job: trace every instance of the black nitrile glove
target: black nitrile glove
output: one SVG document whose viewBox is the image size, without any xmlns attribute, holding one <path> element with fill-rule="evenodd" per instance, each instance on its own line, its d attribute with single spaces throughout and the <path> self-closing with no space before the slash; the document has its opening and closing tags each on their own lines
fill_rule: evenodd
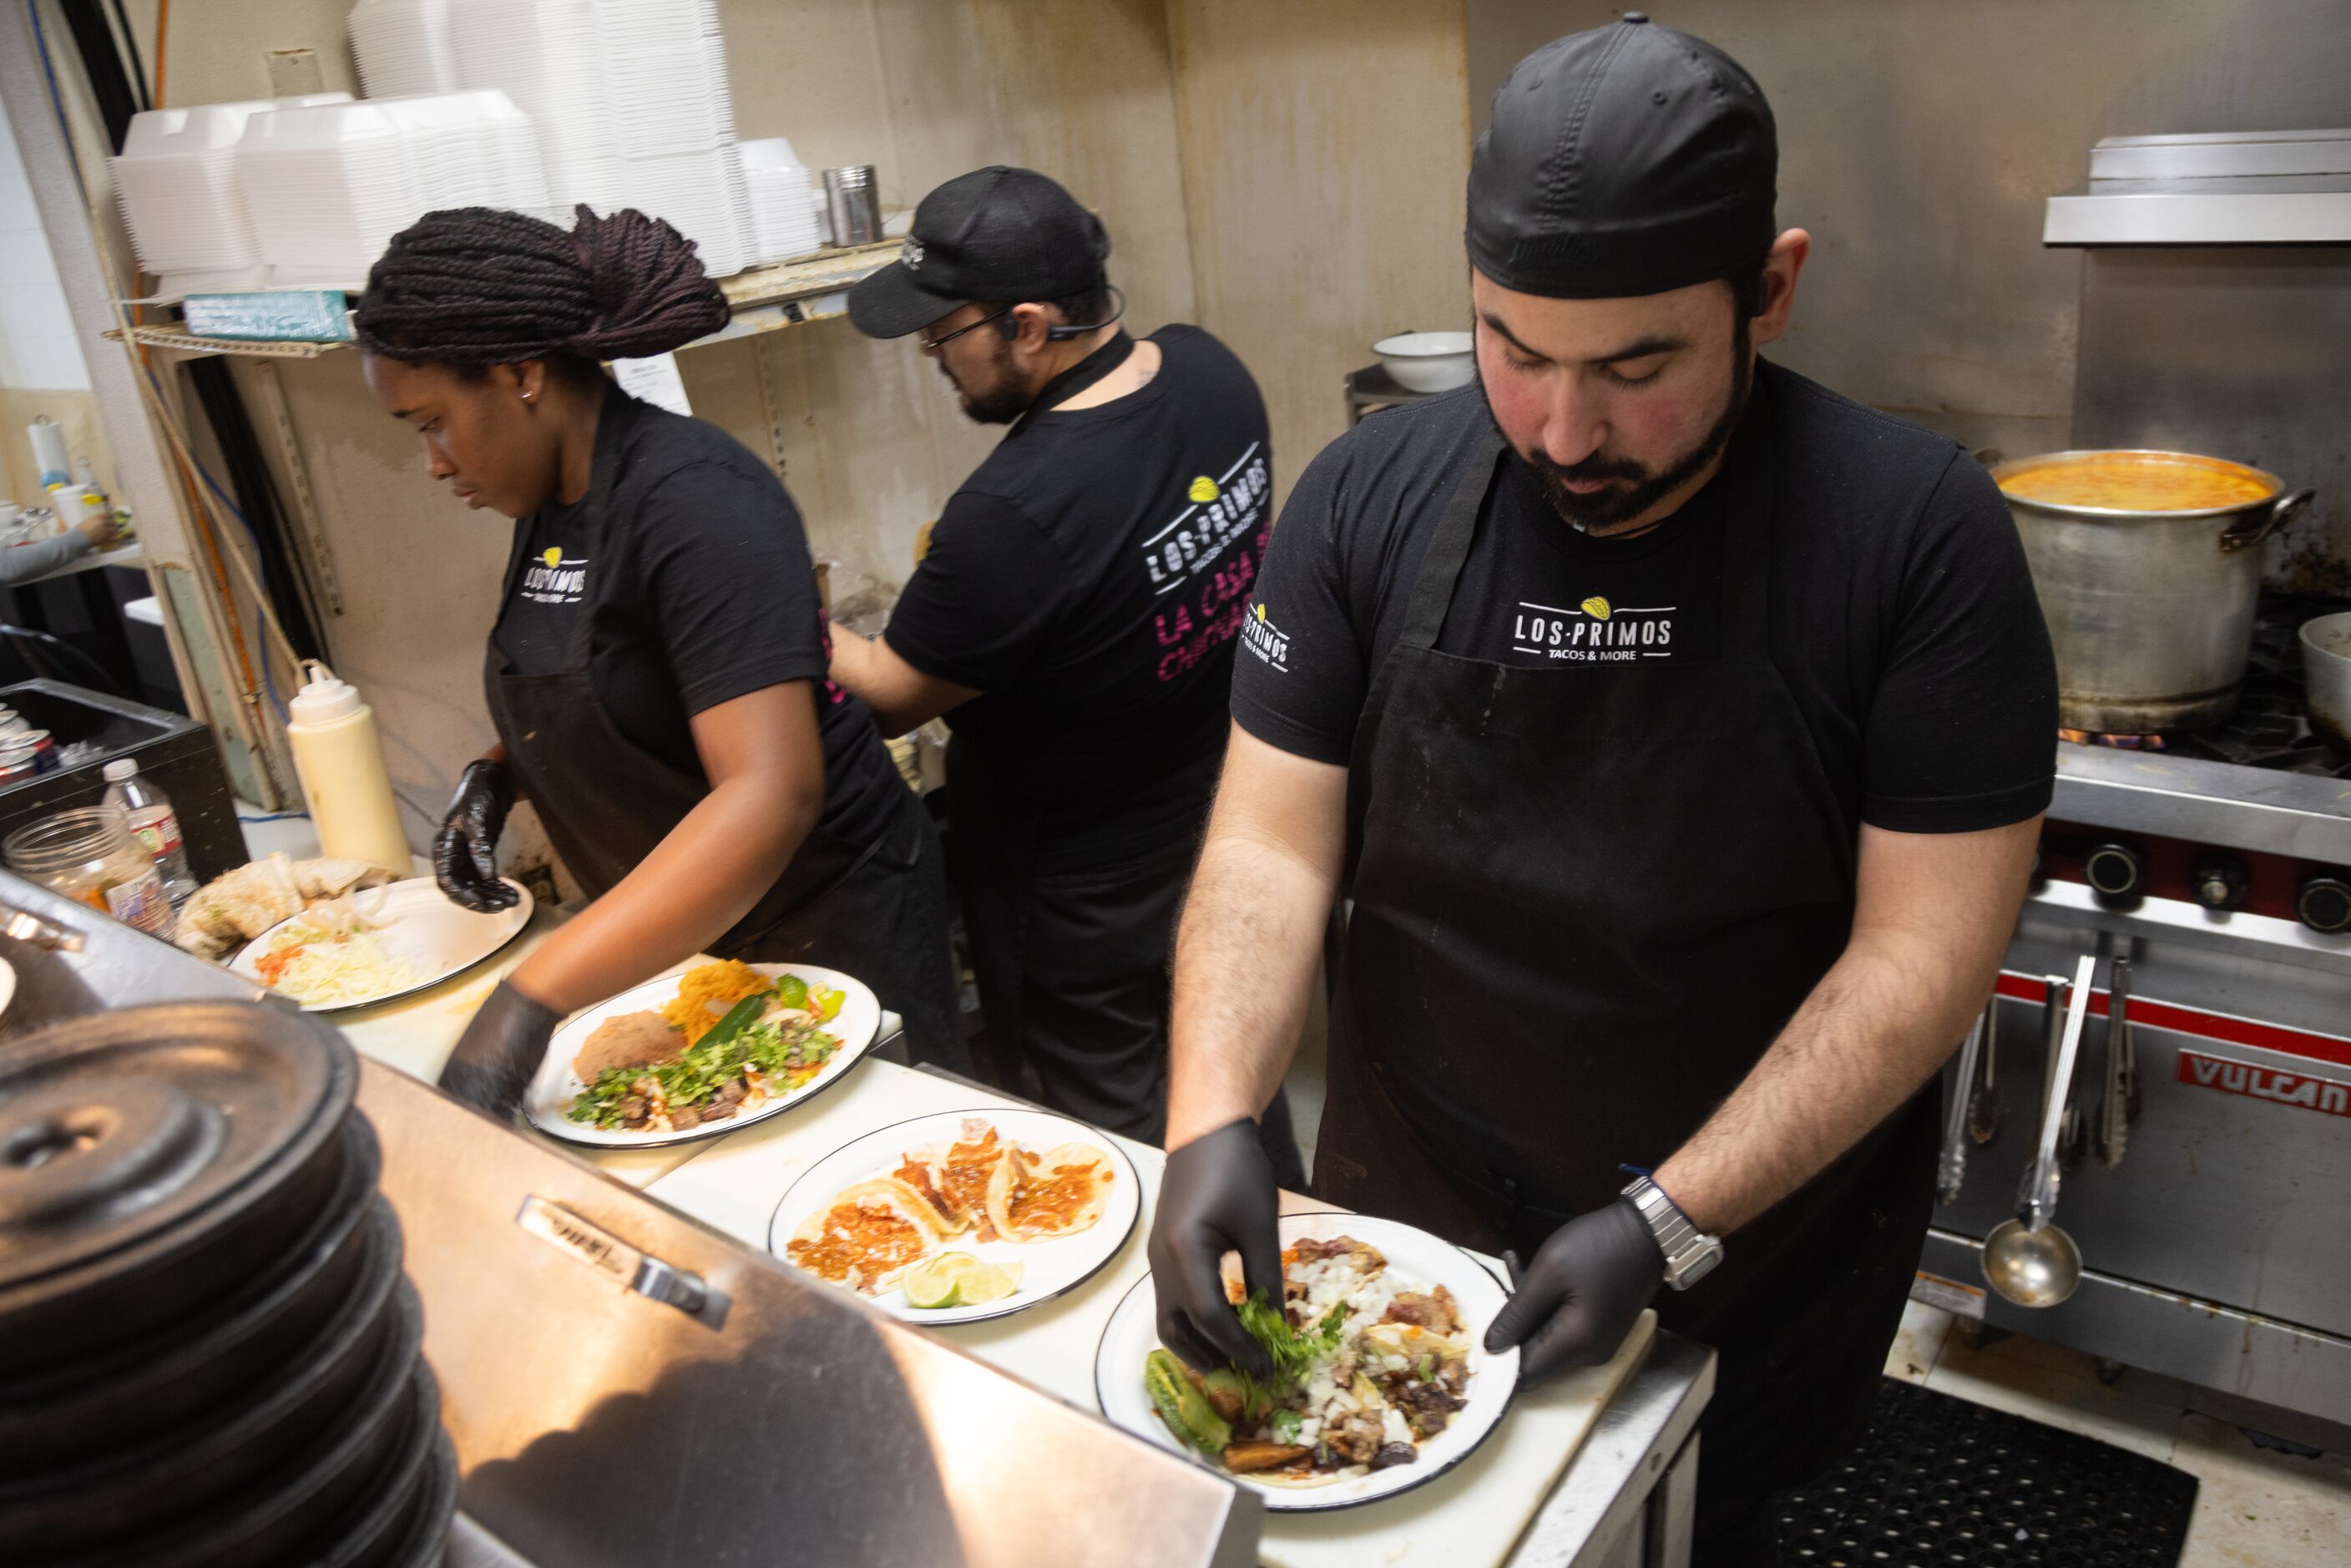
<svg viewBox="0 0 2351 1568">
<path fill-rule="evenodd" d="M 511 1117 L 545 1055 L 548 1044 L 562 1015 L 501 980 L 469 1023 L 438 1077 L 438 1086 L 457 1100 L 502 1121 Z"/>
<path fill-rule="evenodd" d="M 1270 1357 L 1241 1324 L 1228 1299 L 1219 1268 L 1226 1251 L 1238 1251 L 1248 1289 L 1264 1291 L 1278 1310 L 1284 1290 L 1278 1227 L 1278 1185 L 1255 1121 L 1244 1117 L 1196 1138 L 1168 1155 L 1147 1250 L 1157 1306 L 1157 1330 L 1162 1343 L 1204 1374 L 1234 1363 L 1259 1377 L 1271 1375 Z"/>
<path fill-rule="evenodd" d="M 496 847 L 514 799 L 508 770 L 503 762 L 486 758 L 474 761 L 465 769 L 431 849 L 436 883 L 449 899 L 477 913 L 492 913 L 517 905 L 519 894 L 498 879 L 496 865 Z"/>
<path fill-rule="evenodd" d="M 1605 1361 L 1615 1353 L 1625 1334 L 1663 1282 L 1664 1257 L 1642 1214 L 1629 1199 L 1620 1199 L 1604 1208 L 1577 1217 L 1556 1229 L 1539 1249 L 1531 1267 L 1520 1271 L 1514 1254 L 1504 1254 L 1518 1278 L 1515 1292 L 1491 1322 L 1484 1341 L 1489 1354 L 1521 1344 L 1520 1384 L 1536 1385 L 1564 1372 Z"/>
</svg>

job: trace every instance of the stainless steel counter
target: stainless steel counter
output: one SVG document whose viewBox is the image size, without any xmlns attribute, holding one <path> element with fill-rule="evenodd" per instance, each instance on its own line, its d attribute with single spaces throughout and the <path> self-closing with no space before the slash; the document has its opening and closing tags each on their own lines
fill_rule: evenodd
<svg viewBox="0 0 2351 1568">
<path fill-rule="evenodd" d="M 1688 1561 L 1699 1446 L 1697 1424 L 1714 1390 L 1718 1356 L 1712 1349 L 1671 1333 L 1659 1331 L 1646 1360 L 1618 1393 L 1508 1560 L 1508 1568 L 1682 1568 Z"/>
<path fill-rule="evenodd" d="M 1237 1568 L 1256 1559 L 1262 1511 L 1254 1494 L 1136 1439 L 929 1334 L 900 1325 L 538 1141 L 490 1124 L 398 1071 L 369 1061 L 360 1101 L 386 1143 L 385 1186 L 406 1230 L 410 1270 L 427 1305 L 427 1340 L 465 1473 L 452 1564 L 708 1563 L 790 1556 L 795 1562 L 1035 1565 L 1117 1561 Z M 1713 1389 L 1713 1353 L 1660 1333 L 1506 1560 L 1514 1568 L 1686 1563 L 1697 1417 Z M 112 921 L 0 873 L 0 900 L 38 922 L 0 940 L 21 981 L 0 1038 L 76 1014 L 172 998 L 229 997 L 287 1004 Z M 690 1312 L 634 1290 L 633 1248 L 696 1280 L 709 1300 Z M 525 1197 L 554 1205 L 552 1227 L 517 1223 Z"/>
<path fill-rule="evenodd" d="M 1676 1334 L 1659 1333 L 1647 1360 L 1618 1395 L 1508 1562 L 1508 1568 L 1683 1568 L 1687 1565 L 1698 1448 L 1696 1424 L 1714 1388 L 1716 1353 Z M 461 1514 L 454 1527 L 445 1568 L 537 1568 L 469 1517 Z"/>
</svg>

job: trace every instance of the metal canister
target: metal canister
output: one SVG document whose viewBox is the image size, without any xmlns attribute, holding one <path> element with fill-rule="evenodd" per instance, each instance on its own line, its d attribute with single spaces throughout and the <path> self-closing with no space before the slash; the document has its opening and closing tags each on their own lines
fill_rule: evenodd
<svg viewBox="0 0 2351 1568">
<path fill-rule="evenodd" d="M 882 221 L 874 165 L 827 168 L 822 174 L 828 220 L 833 245 L 844 246 L 872 243 L 882 238 Z"/>
</svg>

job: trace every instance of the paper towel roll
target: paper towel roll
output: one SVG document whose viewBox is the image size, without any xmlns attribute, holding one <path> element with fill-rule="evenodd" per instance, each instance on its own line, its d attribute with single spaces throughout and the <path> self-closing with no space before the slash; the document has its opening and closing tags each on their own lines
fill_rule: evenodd
<svg viewBox="0 0 2351 1568">
<path fill-rule="evenodd" d="M 62 428 L 47 416 L 40 416 L 27 427 L 37 465 L 40 472 L 40 482 L 45 486 L 71 480 L 72 475 L 70 462 Z"/>
</svg>

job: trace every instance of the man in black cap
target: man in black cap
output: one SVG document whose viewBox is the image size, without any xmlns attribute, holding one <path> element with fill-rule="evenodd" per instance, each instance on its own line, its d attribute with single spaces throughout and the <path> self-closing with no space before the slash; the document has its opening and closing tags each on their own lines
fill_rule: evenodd
<svg viewBox="0 0 2351 1568">
<path fill-rule="evenodd" d="M 1370 419 L 1316 457 L 1290 499 L 1251 604 L 1228 762 L 1177 945 L 1168 1165 L 1150 1245 L 1164 1341 L 1197 1365 L 1261 1359 L 1217 1278 L 1222 1252 L 1280 1300 L 1275 1197 L 1249 1120 L 1281 1075 L 1335 889 L 1353 896 L 1315 1175 L 1317 1195 L 1513 1256 L 1517 1292 L 1484 1335 L 1532 1381 L 1609 1356 L 1643 1307 L 1722 1352 L 1698 1475 L 1699 1562 L 1769 1563 L 1767 1494 L 1829 1460 L 1867 1410 L 1923 1241 L 1935 1156 L 1936 1071 L 1986 1002 L 2024 890 L 2053 770 L 2054 666 L 2019 542 L 1997 489 L 1961 448 L 1756 358 L 1786 330 L 1809 236 L 1774 225 L 1775 130 L 1761 89 L 1714 47 L 1635 16 L 1552 43 L 1512 71 L 1472 159 L 1467 223 L 1479 385 Z"/>
<path fill-rule="evenodd" d="M 1100 221 L 1048 176 L 993 166 L 949 181 L 920 203 L 900 259 L 852 289 L 852 320 L 872 337 L 916 335 L 974 420 L 1012 429 L 951 498 L 880 640 L 835 639 L 832 677 L 870 702 L 887 734 L 947 715 L 950 844 L 995 1073 L 1092 1124 L 1155 1143 L 1164 1134 L 1168 958 L 1177 909 L 1224 747 L 1234 643 L 1268 533 L 1271 469 L 1267 413 L 1250 374 L 1224 346 L 1195 326 L 1168 326 L 1139 341 L 1123 332 L 1103 268 L 1110 243 Z M 1270 1157 L 1297 1167 L 1283 1107 L 1267 1130 Z"/>
</svg>

